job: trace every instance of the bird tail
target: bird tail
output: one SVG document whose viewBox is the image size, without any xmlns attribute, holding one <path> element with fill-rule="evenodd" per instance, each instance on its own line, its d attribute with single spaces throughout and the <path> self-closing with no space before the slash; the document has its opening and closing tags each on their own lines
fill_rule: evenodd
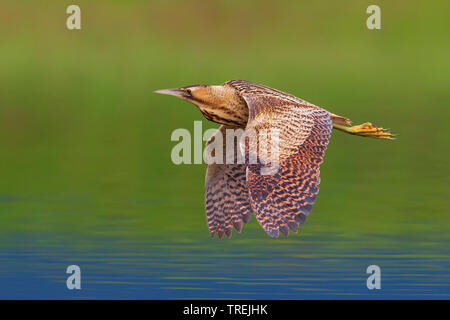
<svg viewBox="0 0 450 320">
<path fill-rule="evenodd" d="M 348 118 L 344 117 L 330 113 L 330 117 L 334 125 L 335 124 L 345 125 L 349 125 L 353 122 Z"/>
</svg>

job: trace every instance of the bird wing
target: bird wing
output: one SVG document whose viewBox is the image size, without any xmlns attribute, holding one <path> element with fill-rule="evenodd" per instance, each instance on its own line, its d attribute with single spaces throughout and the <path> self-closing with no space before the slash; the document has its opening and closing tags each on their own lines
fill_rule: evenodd
<svg viewBox="0 0 450 320">
<path fill-rule="evenodd" d="M 237 139 L 234 144 L 235 152 L 233 163 L 227 165 L 225 153 L 224 156 L 223 164 L 212 163 L 208 165 L 206 174 L 205 185 L 205 202 L 207 222 L 211 237 L 217 233 L 220 239 L 225 234 L 230 238 L 233 226 L 241 233 L 243 223 L 247 223 L 251 216 L 251 207 L 249 201 L 246 179 L 246 164 L 237 164 L 236 157 L 238 150 Z M 224 137 L 226 136 L 226 126 L 222 125 L 206 143 L 206 150 L 214 141 L 219 133 Z M 223 139 L 222 145 L 226 145 L 226 139 Z"/>
<path fill-rule="evenodd" d="M 319 166 L 322 162 L 332 129 L 332 125 L 329 113 L 325 110 L 290 95 L 262 86 L 244 82 L 241 87 L 240 93 L 247 103 L 249 108 L 249 119 L 245 132 L 246 136 L 249 131 L 278 130 L 279 134 L 279 154 L 275 160 L 272 152 L 265 152 L 270 155 L 263 156 L 256 154 L 261 147 L 261 143 L 257 142 L 247 141 L 245 148 L 248 154 L 256 155 L 258 162 L 254 164 L 248 164 L 247 173 L 247 182 L 252 210 L 263 229 L 272 237 L 278 237 L 280 232 L 287 236 L 290 228 L 295 233 L 299 224 L 303 224 L 315 201 L 319 188 L 320 178 Z M 261 169 L 266 168 L 270 162 L 273 167 L 275 161 L 278 169 L 270 174 L 262 174 Z"/>
</svg>

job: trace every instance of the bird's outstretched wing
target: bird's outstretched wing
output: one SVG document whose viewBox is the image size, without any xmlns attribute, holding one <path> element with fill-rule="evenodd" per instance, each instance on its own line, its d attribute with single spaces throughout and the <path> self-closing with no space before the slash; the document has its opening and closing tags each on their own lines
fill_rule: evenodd
<svg viewBox="0 0 450 320">
<path fill-rule="evenodd" d="M 274 162 L 274 158 L 265 159 L 258 155 L 258 163 L 248 165 L 247 172 L 247 184 L 249 191 L 251 206 L 259 223 L 271 237 L 278 237 L 280 232 L 287 236 L 289 229 L 295 232 L 299 224 L 303 224 L 315 201 L 319 188 L 320 178 L 319 166 L 322 162 L 332 129 L 332 122 L 327 111 L 295 97 L 273 89 L 242 81 L 229 83 L 237 88 L 249 107 L 249 118 L 246 130 L 259 132 L 263 129 L 270 130 L 276 129 L 279 133 L 279 150 L 277 170 L 271 174 L 262 174 L 261 169 L 267 166 L 267 162 Z M 247 150 L 248 154 L 257 154 L 262 146 L 248 141 Z"/>
<path fill-rule="evenodd" d="M 243 223 L 247 223 L 251 216 L 251 207 L 249 201 L 246 179 L 246 164 L 237 164 L 236 157 L 231 165 L 226 163 L 226 155 L 224 152 L 223 157 L 223 164 L 219 164 L 213 163 L 208 165 L 206 174 L 205 189 L 205 198 L 206 216 L 211 238 L 217 233 L 220 239 L 225 234 L 230 238 L 233 226 L 241 233 Z M 222 125 L 208 141 L 206 144 L 206 149 L 215 140 L 218 134 L 226 138 L 226 127 Z M 238 152 L 237 139 L 234 144 L 235 151 Z M 223 145 L 227 143 L 223 137 Z"/>
</svg>

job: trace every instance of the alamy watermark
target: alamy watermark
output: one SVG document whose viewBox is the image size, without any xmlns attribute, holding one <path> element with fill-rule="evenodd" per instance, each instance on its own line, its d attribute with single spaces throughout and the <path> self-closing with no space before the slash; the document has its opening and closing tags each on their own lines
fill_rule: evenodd
<svg viewBox="0 0 450 320">
<path fill-rule="evenodd" d="M 244 129 L 240 128 L 228 128 L 223 130 L 213 129 L 209 129 L 203 132 L 201 121 L 194 121 L 193 137 L 189 130 L 183 128 L 175 129 L 171 135 L 171 141 L 178 141 L 171 151 L 171 159 L 174 164 L 199 164 L 203 163 L 210 164 L 257 164 L 261 166 L 261 174 L 266 175 L 275 174 L 278 170 L 280 150 L 280 130 L 275 128 L 261 129 L 256 130 L 251 128 Z M 204 152 L 202 152 L 202 148 L 203 142 L 209 140 L 205 147 Z"/>
<path fill-rule="evenodd" d="M 69 290 L 71 290 L 75 289 L 80 290 L 81 288 L 81 270 L 79 266 L 77 265 L 71 265 L 67 267 L 66 272 L 66 273 L 71 275 L 66 279 L 66 285 Z"/>
<path fill-rule="evenodd" d="M 381 29 L 381 10 L 379 6 L 377 5 L 369 5 L 366 10 L 366 13 L 371 15 L 367 18 L 366 23 L 366 25 L 369 30 L 380 29 Z"/>
<path fill-rule="evenodd" d="M 69 30 L 73 30 L 75 29 L 80 30 L 81 28 L 81 10 L 79 6 L 77 5 L 69 5 L 66 10 L 66 13 L 71 15 L 67 18 L 66 23 L 66 25 Z"/>
<path fill-rule="evenodd" d="M 366 273 L 371 275 L 367 278 L 366 285 L 369 290 L 380 289 L 381 289 L 381 270 L 379 266 L 377 265 L 371 265 L 367 267 L 366 272 Z"/>
<path fill-rule="evenodd" d="M 69 5 L 66 9 L 66 13 L 71 15 L 67 17 L 66 24 L 67 29 L 72 30 L 81 30 L 81 9 L 78 5 Z M 381 29 L 381 8 L 377 5 L 369 5 L 366 10 L 366 13 L 371 15 L 366 19 L 366 25 L 369 30 Z"/>
</svg>

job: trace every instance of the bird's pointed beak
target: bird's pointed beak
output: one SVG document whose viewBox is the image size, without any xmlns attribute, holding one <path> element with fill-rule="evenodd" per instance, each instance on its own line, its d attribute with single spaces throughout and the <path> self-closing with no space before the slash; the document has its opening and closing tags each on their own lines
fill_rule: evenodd
<svg viewBox="0 0 450 320">
<path fill-rule="evenodd" d="M 186 91 L 183 90 L 179 88 L 175 88 L 173 89 L 163 89 L 154 91 L 154 93 L 170 95 L 175 96 L 181 98 L 187 98 Z"/>
</svg>

